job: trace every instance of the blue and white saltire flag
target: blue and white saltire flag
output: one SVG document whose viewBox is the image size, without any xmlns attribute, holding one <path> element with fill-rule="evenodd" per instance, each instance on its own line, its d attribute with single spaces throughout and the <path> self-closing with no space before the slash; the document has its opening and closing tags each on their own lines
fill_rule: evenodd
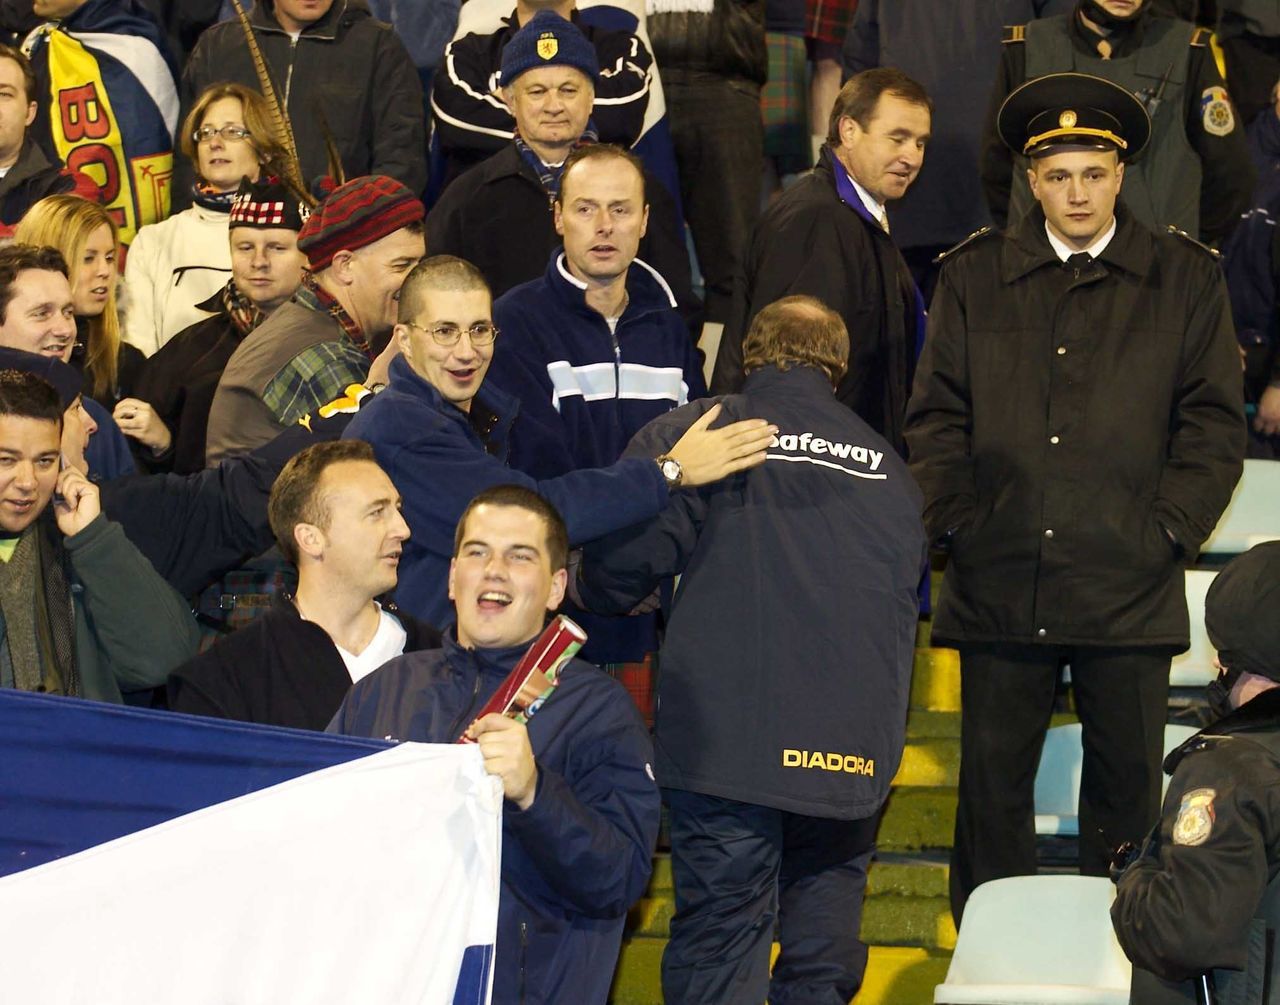
<svg viewBox="0 0 1280 1005">
<path fill-rule="evenodd" d="M 0 1002 L 156 1005 L 411 1003 L 486 1005 L 490 999 L 500 879 L 501 783 L 484 771 L 478 747 L 379 742 L 204 719 L 10 691 L 0 693 Z"/>
</svg>

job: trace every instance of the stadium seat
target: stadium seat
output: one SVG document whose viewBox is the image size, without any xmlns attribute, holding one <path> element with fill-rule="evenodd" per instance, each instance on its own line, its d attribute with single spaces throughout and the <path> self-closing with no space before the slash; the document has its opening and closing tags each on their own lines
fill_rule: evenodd
<svg viewBox="0 0 1280 1005">
<path fill-rule="evenodd" d="M 1036 834 L 1043 836 L 1069 837 L 1078 836 L 1078 809 L 1082 756 L 1081 726 L 1078 722 L 1048 729 L 1035 781 L 1034 797 Z M 1196 732 L 1195 727 L 1169 724 L 1165 726 L 1164 753 L 1168 753 Z M 1163 779 L 1162 792 L 1167 788 L 1168 776 Z"/>
<path fill-rule="evenodd" d="M 1213 663 L 1217 652 L 1209 641 L 1204 624 L 1204 611 L 1206 594 L 1216 575 L 1212 570 L 1189 570 L 1186 574 L 1186 598 L 1190 622 L 1190 647 L 1188 651 L 1172 658 L 1170 686 L 1174 688 L 1201 688 L 1206 686 L 1218 675 Z"/>
<path fill-rule="evenodd" d="M 1109 911 L 1115 893 L 1107 878 L 1070 876 L 1033 876 L 999 879 L 979 886 L 969 898 L 945 982 L 935 987 L 934 1005 L 1128 1005 L 1131 967 L 1113 933 Z"/>
<path fill-rule="evenodd" d="M 1266 460 L 1245 460 L 1243 473 L 1230 502 L 1213 532 L 1201 548 L 1202 554 L 1229 555 L 1242 553 L 1259 543 L 1280 539 L 1280 476 L 1280 461 Z"/>
</svg>

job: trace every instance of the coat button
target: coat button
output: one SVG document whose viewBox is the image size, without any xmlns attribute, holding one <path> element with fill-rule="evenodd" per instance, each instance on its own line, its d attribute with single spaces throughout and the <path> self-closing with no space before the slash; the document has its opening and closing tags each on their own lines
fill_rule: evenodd
<svg viewBox="0 0 1280 1005">
<path fill-rule="evenodd" d="M 1059 436 L 1055 435 L 1050 437 L 1049 442 L 1054 445 L 1057 445 L 1060 441 Z"/>
<path fill-rule="evenodd" d="M 1038 637 L 1045 637 L 1047 633 L 1045 629 L 1039 628 L 1036 633 Z"/>
<path fill-rule="evenodd" d="M 1058 355 L 1066 355 L 1066 348 L 1063 346 L 1059 346 L 1056 351 Z"/>
<path fill-rule="evenodd" d="M 1046 538 L 1051 539 L 1054 537 L 1054 531 L 1051 529 L 1045 529 L 1044 535 Z"/>
</svg>

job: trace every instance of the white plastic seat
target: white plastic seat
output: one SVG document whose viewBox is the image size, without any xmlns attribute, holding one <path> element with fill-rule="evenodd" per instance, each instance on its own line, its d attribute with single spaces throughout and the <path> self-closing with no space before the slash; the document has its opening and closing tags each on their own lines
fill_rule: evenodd
<svg viewBox="0 0 1280 1005">
<path fill-rule="evenodd" d="M 1082 731 L 1079 722 L 1048 729 L 1035 781 L 1034 797 L 1036 834 L 1044 836 L 1078 836 L 1078 809 L 1082 761 Z M 1163 748 L 1165 755 L 1197 732 L 1192 726 L 1166 724 Z M 1169 780 L 1166 775 L 1162 782 L 1162 795 L 1167 788 Z"/>
<path fill-rule="evenodd" d="M 995 880 L 979 886 L 969 898 L 945 982 L 935 987 L 934 1005 L 1128 1005 L 1131 967 L 1113 933 L 1109 912 L 1115 890 L 1106 878 L 1070 876 L 1032 876 Z"/>
<path fill-rule="evenodd" d="M 1190 622 L 1190 649 L 1172 659 L 1170 678 L 1170 687 L 1193 688 L 1206 686 L 1218 675 L 1214 663 L 1216 652 L 1208 638 L 1204 622 L 1205 597 L 1217 573 L 1209 570 L 1188 570 L 1186 574 L 1186 598 Z"/>
<path fill-rule="evenodd" d="M 1237 485 L 1231 501 L 1212 533 L 1201 548 L 1203 554 L 1241 554 L 1257 544 L 1280 539 L 1280 461 L 1266 460 L 1245 460 L 1242 476 Z"/>
</svg>

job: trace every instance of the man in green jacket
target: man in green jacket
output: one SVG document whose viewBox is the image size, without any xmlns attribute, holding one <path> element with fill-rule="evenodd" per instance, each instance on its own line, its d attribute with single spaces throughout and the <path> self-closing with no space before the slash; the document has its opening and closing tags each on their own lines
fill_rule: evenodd
<svg viewBox="0 0 1280 1005">
<path fill-rule="evenodd" d="M 80 405 L 78 372 L 59 360 L 6 349 L 0 350 L 0 686 L 120 703 L 123 692 L 162 685 L 169 671 L 195 653 L 198 637 L 195 621 L 183 600 L 127 540 L 120 526 L 102 516 L 97 486 L 88 480 L 83 449 L 96 427 Z"/>
</svg>

